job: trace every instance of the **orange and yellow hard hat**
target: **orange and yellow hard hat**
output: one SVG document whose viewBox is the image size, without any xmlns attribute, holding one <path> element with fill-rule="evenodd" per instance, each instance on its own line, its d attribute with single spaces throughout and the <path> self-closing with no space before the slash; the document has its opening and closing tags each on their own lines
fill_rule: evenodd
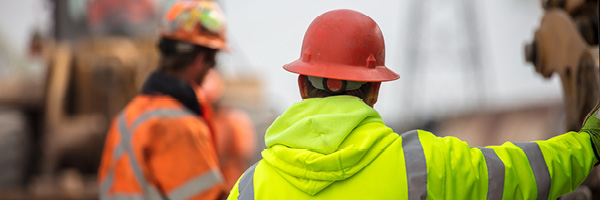
<svg viewBox="0 0 600 200">
<path fill-rule="evenodd" d="M 226 21 L 223 13 L 217 3 L 211 0 L 186 0 L 175 2 L 167 12 L 164 17 L 160 32 L 162 37 L 181 41 L 213 49 L 227 50 L 228 48 L 226 41 Z"/>
</svg>

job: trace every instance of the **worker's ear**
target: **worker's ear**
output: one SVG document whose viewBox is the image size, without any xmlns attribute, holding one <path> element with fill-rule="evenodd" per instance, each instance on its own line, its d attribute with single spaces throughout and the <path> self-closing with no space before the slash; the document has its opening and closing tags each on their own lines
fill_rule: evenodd
<svg viewBox="0 0 600 200">
<path fill-rule="evenodd" d="M 369 93 L 367 96 L 364 100 L 366 104 L 372 107 L 374 106 L 378 99 L 378 94 L 381 82 L 371 82 L 369 83 L 370 85 Z"/>
<path fill-rule="evenodd" d="M 203 62 L 205 54 L 199 53 L 195 55 L 195 57 L 192 62 L 188 64 L 189 65 L 185 67 L 186 72 L 184 73 L 191 74 L 196 74 L 203 70 L 204 68 L 208 68 L 206 67 L 204 67 L 204 63 Z"/>
<path fill-rule="evenodd" d="M 192 75 L 195 83 L 201 85 L 208 71 L 211 67 L 207 65 L 204 61 L 206 56 L 206 54 L 202 53 L 198 53 L 195 58 L 193 62 L 187 67 L 186 72 L 187 73 Z"/>
<path fill-rule="evenodd" d="M 307 77 L 304 75 L 299 75 L 298 79 L 298 83 L 300 94 L 303 100 L 308 98 L 307 91 L 307 86 L 306 88 L 307 81 Z"/>
</svg>

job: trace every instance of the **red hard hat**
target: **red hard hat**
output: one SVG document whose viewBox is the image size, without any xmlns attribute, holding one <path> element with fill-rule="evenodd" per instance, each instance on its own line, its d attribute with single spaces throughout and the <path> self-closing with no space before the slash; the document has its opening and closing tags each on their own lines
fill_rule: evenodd
<svg viewBox="0 0 600 200">
<path fill-rule="evenodd" d="M 283 66 L 288 71 L 304 75 L 344 80 L 368 82 L 379 82 L 395 80 L 401 77 L 389 69 L 385 66 L 385 46 L 383 36 L 380 29 L 374 20 L 359 12 L 345 9 L 331 11 L 318 16 L 310 25 L 305 35 L 301 51 L 300 59 Z"/>
</svg>

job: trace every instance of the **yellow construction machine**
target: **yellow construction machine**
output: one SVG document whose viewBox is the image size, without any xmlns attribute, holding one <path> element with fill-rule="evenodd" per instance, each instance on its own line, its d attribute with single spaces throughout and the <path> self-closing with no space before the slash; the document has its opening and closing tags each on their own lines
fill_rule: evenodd
<svg viewBox="0 0 600 200">
<path fill-rule="evenodd" d="M 76 19 L 66 14 L 78 0 L 50 0 L 54 7 L 54 32 L 52 37 L 46 37 L 35 33 L 30 46 L 33 53 L 46 63 L 40 80 L 22 78 L 0 79 L 0 145 L 0 197 L 11 199 L 97 199 L 96 174 L 104 144 L 103 140 L 112 119 L 138 91 L 146 77 L 156 67 L 159 57 L 152 34 L 142 36 L 121 34 L 92 34 L 84 29 L 85 19 Z"/>
</svg>

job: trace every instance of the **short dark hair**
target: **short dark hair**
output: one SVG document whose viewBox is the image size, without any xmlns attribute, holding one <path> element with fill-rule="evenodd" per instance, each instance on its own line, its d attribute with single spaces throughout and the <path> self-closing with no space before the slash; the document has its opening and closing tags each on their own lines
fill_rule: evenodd
<svg viewBox="0 0 600 200">
<path fill-rule="evenodd" d="M 204 62 L 208 64 L 210 67 L 214 67 L 216 64 L 216 54 L 219 50 L 205 47 L 181 41 L 167 38 L 161 38 L 158 45 L 161 55 L 159 63 L 159 70 L 164 71 L 169 70 L 178 71 L 190 65 L 195 60 L 197 55 L 202 54 L 206 55 L 204 58 Z"/>
<path fill-rule="evenodd" d="M 324 90 L 319 89 L 313 86 L 306 75 L 300 75 L 305 77 L 305 84 L 307 92 L 307 96 L 310 98 L 319 98 L 332 96 L 339 95 L 349 95 L 357 97 L 362 99 L 365 100 L 370 93 L 371 84 L 373 83 L 369 82 L 368 82 L 360 87 L 360 88 L 353 90 L 346 91 L 340 94 L 336 94 L 328 92 Z"/>
</svg>

